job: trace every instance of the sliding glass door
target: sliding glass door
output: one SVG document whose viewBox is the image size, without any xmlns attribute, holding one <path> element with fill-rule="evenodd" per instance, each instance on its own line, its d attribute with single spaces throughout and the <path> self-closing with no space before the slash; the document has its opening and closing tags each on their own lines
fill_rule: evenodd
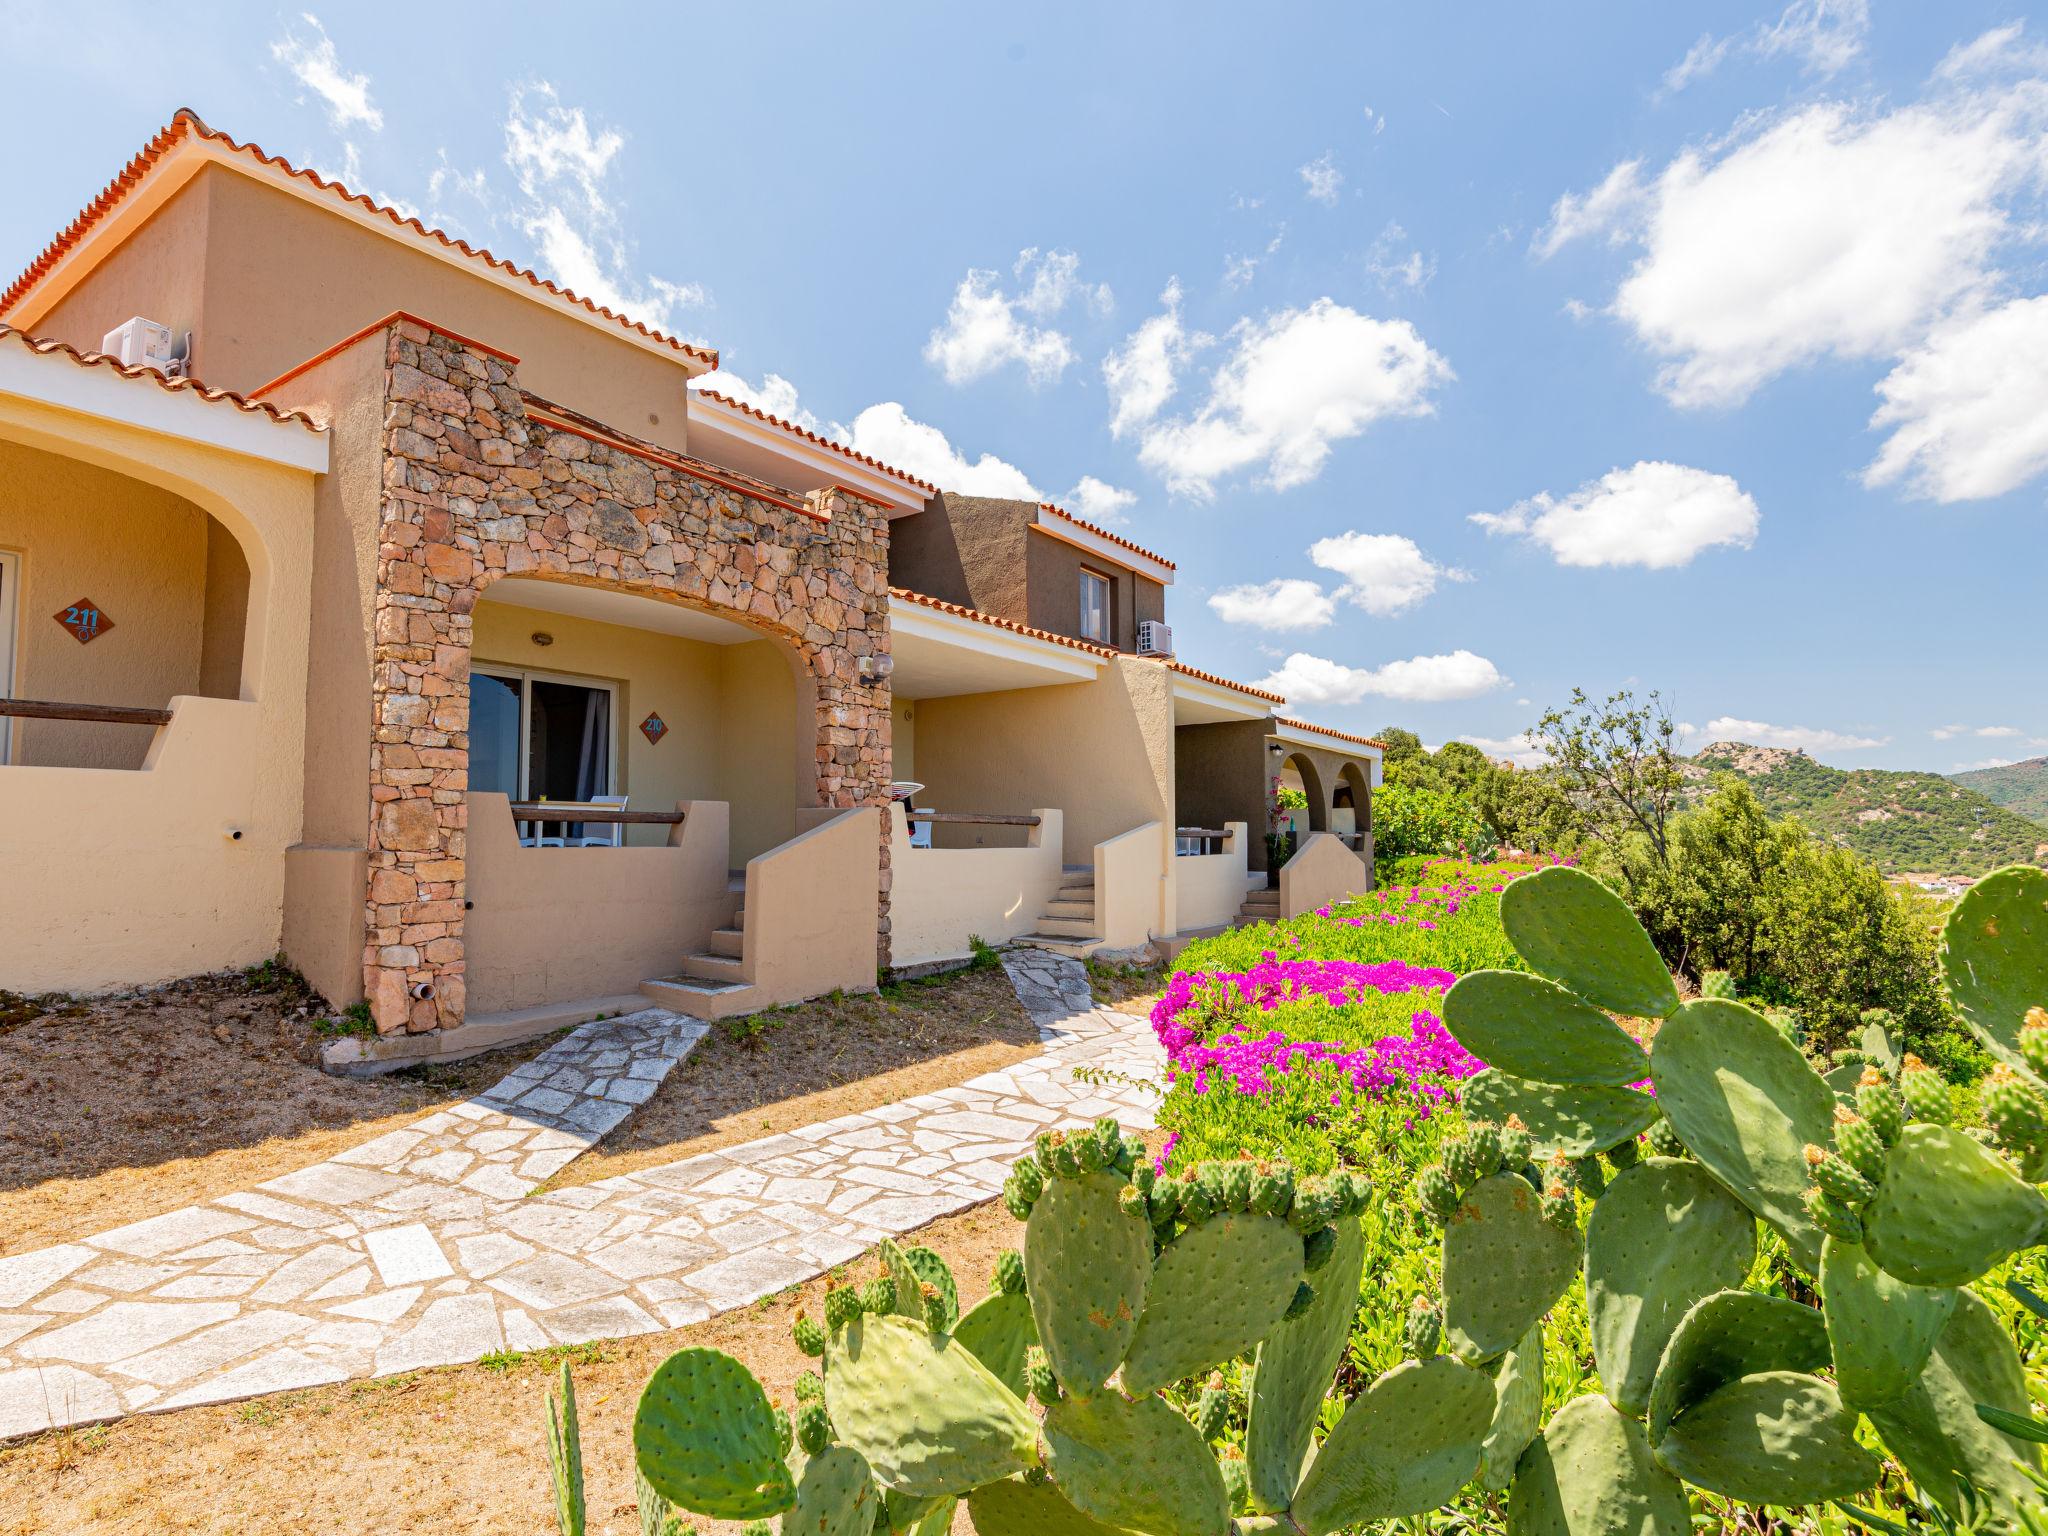
<svg viewBox="0 0 2048 1536">
<path fill-rule="evenodd" d="M 481 666 L 472 669 L 470 680 L 471 789 L 503 793 L 515 800 L 586 801 L 616 792 L 616 691 L 615 684 Z"/>
</svg>

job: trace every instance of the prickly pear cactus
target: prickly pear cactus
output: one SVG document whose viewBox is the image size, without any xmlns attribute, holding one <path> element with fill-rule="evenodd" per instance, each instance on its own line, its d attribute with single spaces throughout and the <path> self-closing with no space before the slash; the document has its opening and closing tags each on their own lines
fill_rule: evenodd
<svg viewBox="0 0 2048 1536">
<path fill-rule="evenodd" d="M 2002 1064 L 1981 1093 L 1988 1131 L 1968 1122 L 1964 1100 L 1876 1020 L 1818 1076 L 1797 1036 L 1735 1000 L 1712 973 L 1684 1005 L 1626 904 L 1587 874 L 1557 868 L 1509 884 L 1502 919 L 1533 975 L 1482 972 L 1459 981 L 1444 1009 L 1451 1032 L 1493 1065 L 1464 1086 L 1465 1125 L 1407 1195 L 1371 1191 L 1350 1171 L 1303 1179 L 1283 1165 L 1216 1162 L 1159 1174 L 1114 1122 L 1042 1136 L 1005 1181 L 1004 1203 L 1025 1226 L 1021 1256 L 1004 1256 L 987 1299 L 963 1312 L 954 1278 L 933 1252 L 883 1243 L 873 1278 L 832 1288 L 792 1334 L 824 1373 L 799 1379 L 793 1426 L 741 1366 L 712 1350 L 683 1350 L 655 1374 L 634 1421 L 644 1504 L 834 1536 L 941 1536 L 962 1502 L 979 1536 L 1310 1536 L 1427 1514 L 1475 1483 L 1506 1494 L 1508 1536 L 1679 1536 L 1693 1526 L 1689 1487 L 1740 1503 L 1803 1507 L 1855 1498 L 1879 1480 L 1878 1443 L 1947 1517 L 1993 1533 L 2033 1531 L 2043 1436 L 2008 1329 L 1968 1286 L 2048 1235 L 2048 1017 L 2048 875 L 2012 870 L 1981 883 L 1950 920 L 1944 962 L 1957 1006 Z M 1352 1396 L 1320 1443 L 1365 1275 L 1367 1205 L 1378 1222 L 1423 1219 L 1442 1227 L 1442 1296 L 1418 1298 L 1407 1321 L 1407 1359 Z M 1582 1276 L 1599 1387 L 1543 1421 L 1544 1313 Z M 582 1518 L 572 1398 L 566 1380 L 547 1438 L 563 1530 Z M 1250 1355 L 1241 1433 L 1215 1367 Z M 1800 1277 L 1757 1264 L 1759 1221 L 1775 1229 Z M 1775 1273 L 1788 1295 L 1741 1288 Z"/>
</svg>

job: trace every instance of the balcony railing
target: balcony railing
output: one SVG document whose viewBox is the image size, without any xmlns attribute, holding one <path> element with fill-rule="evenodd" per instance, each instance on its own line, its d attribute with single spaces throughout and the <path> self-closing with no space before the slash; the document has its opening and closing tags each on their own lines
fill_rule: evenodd
<svg viewBox="0 0 2048 1536">
<path fill-rule="evenodd" d="M 171 722 L 172 711 L 165 709 L 0 698 L 0 717 L 72 721 L 111 724 L 165 726 Z"/>
</svg>

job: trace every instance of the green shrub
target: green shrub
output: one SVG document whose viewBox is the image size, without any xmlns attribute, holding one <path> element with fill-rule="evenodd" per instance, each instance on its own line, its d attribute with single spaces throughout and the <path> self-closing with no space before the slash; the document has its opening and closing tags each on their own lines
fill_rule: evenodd
<svg viewBox="0 0 2048 1536">
<path fill-rule="evenodd" d="M 1388 782 L 1373 794 L 1371 808 L 1375 861 L 1395 861 L 1414 854 L 1445 855 L 1461 852 L 1483 859 L 1491 856 L 1498 843 L 1471 802 L 1451 792 Z"/>
</svg>

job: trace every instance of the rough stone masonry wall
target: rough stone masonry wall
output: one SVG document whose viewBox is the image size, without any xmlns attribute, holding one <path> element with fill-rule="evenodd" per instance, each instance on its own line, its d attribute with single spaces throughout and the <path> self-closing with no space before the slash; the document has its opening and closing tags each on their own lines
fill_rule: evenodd
<svg viewBox="0 0 2048 1536">
<path fill-rule="evenodd" d="M 637 453 L 529 414 L 510 359 L 407 320 L 386 330 L 383 482 L 374 609 L 373 720 L 365 988 L 380 1033 L 447 1028 L 463 1020 L 469 673 L 473 606 L 491 580 L 522 572 L 639 593 L 715 613 L 786 643 L 809 678 L 816 709 L 816 805 L 838 807 L 884 803 L 890 770 L 891 697 L 887 680 L 862 681 L 861 658 L 888 653 L 886 510 L 839 490 L 782 496 L 647 446 Z M 887 821 L 883 819 L 878 959 L 887 964 L 889 934 Z"/>
</svg>

